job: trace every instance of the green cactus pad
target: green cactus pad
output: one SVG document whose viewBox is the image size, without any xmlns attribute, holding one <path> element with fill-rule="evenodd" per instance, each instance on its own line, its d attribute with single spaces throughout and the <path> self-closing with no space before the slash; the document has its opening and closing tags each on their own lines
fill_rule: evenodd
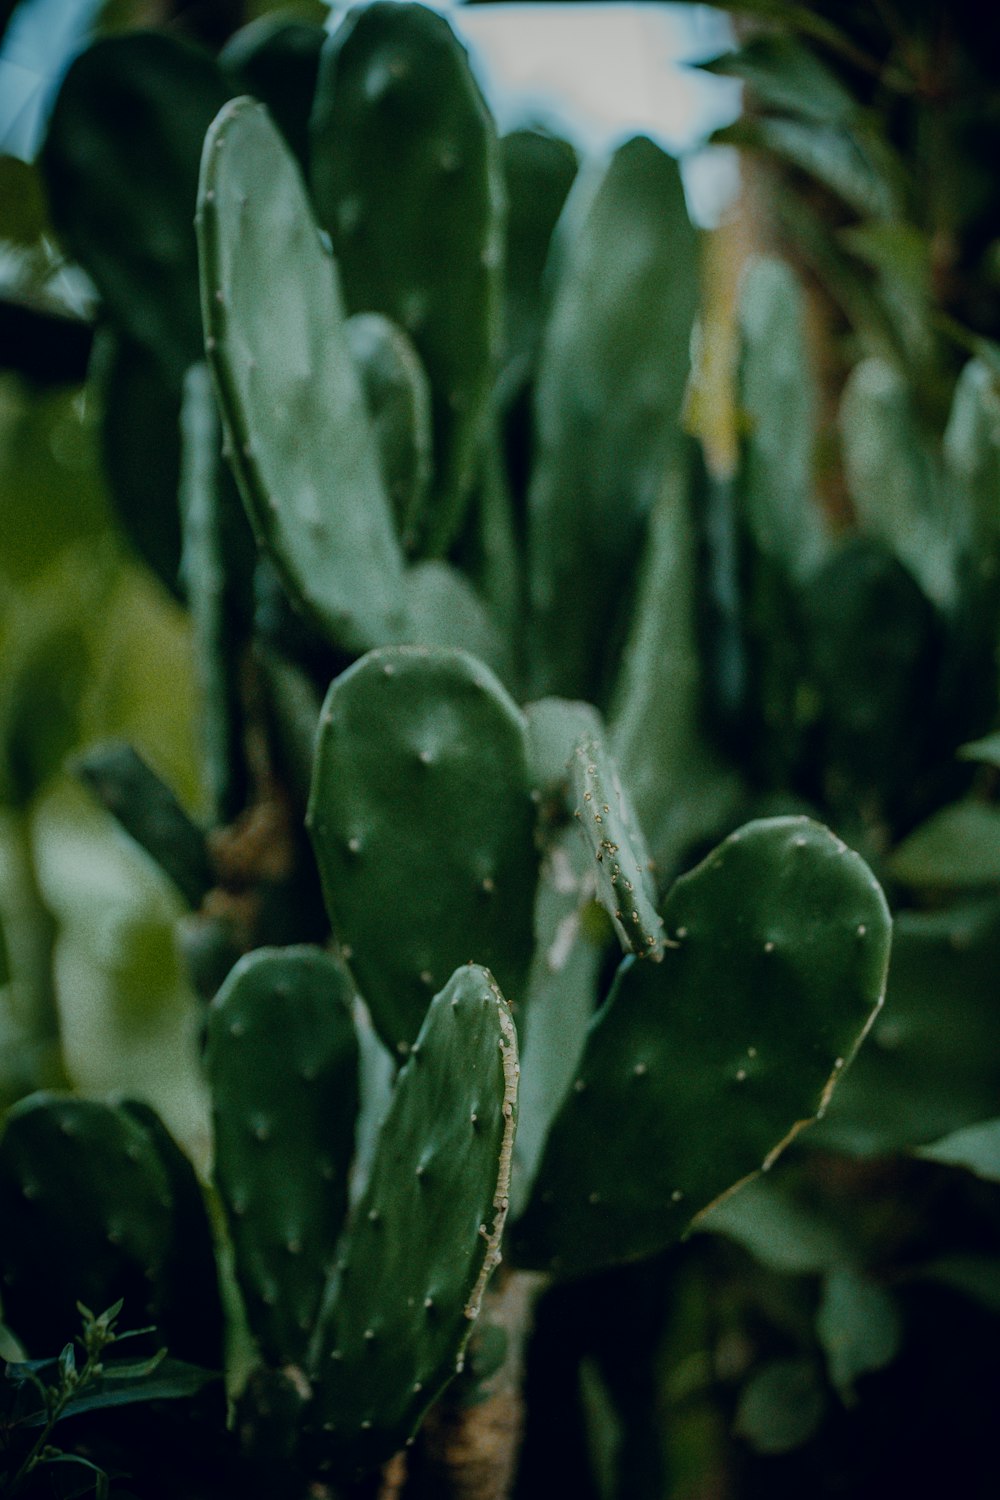
<svg viewBox="0 0 1000 1500">
<path fill-rule="evenodd" d="M 638 820 L 612 760 L 601 738 L 589 737 L 576 746 L 570 768 L 576 800 L 575 815 L 597 865 L 597 897 L 610 916 L 624 951 L 655 960 L 663 957 L 663 921 L 657 911 L 653 867 Z"/>
<path fill-rule="evenodd" d="M 234 94 L 250 94 L 264 104 L 305 172 L 308 164 L 309 119 L 325 33 L 322 26 L 293 18 L 279 12 L 259 16 L 234 34 L 219 54 L 219 67 Z"/>
<path fill-rule="evenodd" d="M 214 121 L 204 144 L 197 216 L 206 347 L 242 495 L 259 540 L 268 549 L 294 599 L 335 644 L 354 651 L 400 637 L 402 559 L 381 477 L 377 452 L 345 330 L 336 267 L 321 243 L 298 167 L 263 106 L 244 98 L 230 102 Z"/>
<path fill-rule="evenodd" d="M 174 794 L 131 745 L 120 741 L 110 741 L 92 747 L 72 762 L 72 769 L 97 800 L 166 873 L 192 908 L 197 909 L 215 882 L 205 835 L 186 813 Z"/>
<path fill-rule="evenodd" d="M 144 1127 L 123 1110 L 99 1102 L 35 1093 L 10 1109 L 0 1147 L 0 1274 L 5 1318 L 31 1353 L 41 1356 L 61 1347 L 78 1323 L 77 1302 L 101 1309 L 124 1297 L 132 1326 L 155 1323 L 164 1343 L 170 1334 L 162 1299 L 172 1244 L 174 1201 L 169 1174 Z"/>
<path fill-rule="evenodd" d="M 167 1175 L 173 1202 L 173 1229 L 171 1251 L 163 1274 L 161 1304 L 168 1311 L 171 1348 L 183 1351 L 185 1358 L 209 1369 L 221 1369 L 224 1362 L 224 1337 L 223 1312 L 213 1236 L 203 1192 L 193 1164 L 152 1107 L 139 1100 L 124 1100 L 118 1109 L 137 1123 L 149 1139 Z"/>
<path fill-rule="evenodd" d="M 460 1364 L 489 1277 L 500 1257 L 500 1239 L 507 1211 L 517 1095 L 517 1046 L 511 1013 L 490 973 L 475 964 L 459 969 L 433 1001 L 397 1083 L 367 1188 L 357 1207 L 317 1333 L 314 1349 L 315 1420 L 327 1462 L 340 1471 L 370 1468 L 399 1449 Z"/>
<path fill-rule="evenodd" d="M 630 632 L 623 651 L 609 718 L 608 741 L 633 801 L 663 888 L 686 850 L 725 830 L 739 798 L 739 776 L 722 762 L 703 729 L 704 669 L 696 614 L 699 606 L 698 541 L 693 522 L 691 455 L 671 469 L 651 517 Z"/>
<path fill-rule="evenodd" d="M 500 146 L 508 208 L 506 224 L 505 329 L 505 364 L 516 380 L 525 376 L 533 361 L 543 321 L 544 306 L 543 277 L 552 235 L 577 171 L 577 153 L 568 142 L 539 129 L 519 129 L 501 137 Z"/>
<path fill-rule="evenodd" d="M 403 596 L 406 612 L 405 642 L 417 646 L 461 649 L 477 657 L 505 683 L 511 677 L 510 648 L 487 605 L 464 573 L 443 560 L 428 559 L 409 566 L 404 576 Z"/>
<path fill-rule="evenodd" d="M 914 410 L 905 374 L 883 360 L 871 357 L 856 364 L 844 388 L 839 415 L 839 423 L 846 481 L 858 520 L 865 533 L 884 542 L 903 565 L 911 571 L 930 600 L 941 609 L 955 605 L 957 531 L 952 525 L 951 504 Z"/>
<path fill-rule="evenodd" d="M 994 896 L 934 910 L 903 910 L 895 917 L 892 960 L 886 1002 L 867 1043 L 836 1094 L 824 1120 L 805 1138 L 812 1147 L 863 1156 L 886 1155 L 920 1146 L 988 1119 L 997 1112 L 997 1081 L 1000 1076 L 1000 1036 L 996 1022 L 996 976 L 1000 967 L 1000 902 Z"/>
<path fill-rule="evenodd" d="M 526 996 L 524 1024 L 519 1028 L 522 1066 L 512 1208 L 516 1216 L 525 1206 L 549 1129 L 576 1074 L 598 998 L 598 976 L 608 947 L 609 927 L 596 903 L 596 865 L 574 826 L 564 826 L 548 842 L 542 865 L 535 911 L 535 947 Z"/>
<path fill-rule="evenodd" d="M 190 225 L 205 131 L 227 96 L 214 61 L 207 52 L 166 34 L 135 32 L 98 39 L 74 61 L 60 89 L 41 159 L 55 227 L 96 284 L 115 321 L 134 338 L 154 351 L 175 382 L 201 353 L 202 337 L 198 306 L 197 248 Z"/>
<path fill-rule="evenodd" d="M 884 990 L 891 923 L 882 892 L 864 862 L 823 827 L 802 818 L 780 818 L 748 824 L 719 845 L 702 864 L 675 884 L 663 908 L 668 943 L 662 964 L 652 965 L 625 958 L 604 1007 L 595 1018 L 576 1078 L 550 1134 L 528 1208 L 515 1228 L 514 1253 L 522 1264 L 571 1275 L 651 1253 L 681 1237 L 699 1212 L 771 1162 L 803 1125 L 824 1112 L 833 1087 L 878 1012 Z"/>
<path fill-rule="evenodd" d="M 330 234 L 343 274 L 349 310 L 383 312 L 408 331 L 428 372 L 432 393 L 436 477 L 433 513 L 428 522 L 423 550 L 441 554 L 457 532 L 474 475 L 476 457 L 499 350 L 503 245 L 501 168 L 494 127 L 462 48 L 446 18 L 423 6 L 405 3 L 378 3 L 354 8 L 324 46 L 312 120 L 311 174 L 319 216 Z"/>
<path fill-rule="evenodd" d="M 512 644 L 520 672 L 525 642 L 523 626 L 526 594 L 524 557 L 517 508 L 499 420 L 484 439 L 479 485 L 471 515 L 468 520 L 460 552 L 462 566 L 481 594 Z"/>
<path fill-rule="evenodd" d="M 788 576 L 799 580 L 807 576 L 822 562 L 827 546 L 826 529 L 813 486 L 817 397 L 806 341 L 804 296 L 791 269 L 778 259 L 760 258 L 751 261 L 743 274 L 739 308 L 740 336 L 739 398 L 748 429 L 743 440 L 738 484 L 744 516 L 758 550 L 778 561 Z"/>
<path fill-rule="evenodd" d="M 532 785 L 544 809 L 548 808 L 551 821 L 560 821 L 559 812 L 561 806 L 564 818 L 571 816 L 573 807 L 570 794 L 571 766 L 576 746 L 582 739 L 599 737 L 604 729 L 602 718 L 591 705 L 581 701 L 547 698 L 526 705 L 524 710 L 527 723 L 529 764 Z"/>
<path fill-rule="evenodd" d="M 333 683 L 322 711 L 308 820 L 333 928 L 382 1038 L 402 1053 L 418 1033 L 430 999 L 458 966 L 476 956 L 486 962 L 513 1003 L 522 997 L 532 946 L 532 915 L 537 873 L 533 804 L 529 790 L 523 715 L 484 665 L 463 652 L 399 646 L 370 653 Z"/>
<path fill-rule="evenodd" d="M 319 949 L 304 948 L 258 949 L 236 964 L 209 1009 L 205 1063 L 212 1096 L 215 1137 L 215 1179 L 225 1209 L 249 1322 L 267 1361 L 276 1365 L 303 1363 L 346 1212 L 358 1099 L 358 1049 L 350 1013 L 351 989 L 343 969 Z"/>
<path fill-rule="evenodd" d="M 183 541 L 181 574 L 188 603 L 198 677 L 203 782 L 212 826 L 230 824 L 246 806 L 248 791 L 243 746 L 245 731 L 240 687 L 240 661 L 244 640 L 236 625 L 231 564 L 226 554 L 221 429 L 207 366 L 201 360 L 190 367 L 185 376 L 181 411 L 182 457 L 179 492 Z"/>
<path fill-rule="evenodd" d="M 799 596 L 807 666 L 821 705 L 817 736 L 825 769 L 827 802 L 845 817 L 855 817 L 859 806 L 881 808 L 891 819 L 907 808 L 926 774 L 928 751 L 926 731 L 921 732 L 928 698 L 929 663 L 939 659 L 942 647 L 940 618 L 914 577 L 882 541 L 863 535 L 852 535 L 833 555 Z"/>
<path fill-rule="evenodd" d="M 431 396 L 426 374 L 412 343 L 400 328 L 378 313 L 359 313 L 348 319 L 346 326 L 348 339 L 359 373 L 381 461 L 383 481 L 395 515 L 397 527 L 404 550 L 412 552 L 418 537 L 431 474 L 432 454 Z"/>
<path fill-rule="evenodd" d="M 528 498 L 532 601 L 536 644 L 542 663 L 536 690 L 602 701 L 607 685 L 609 647 L 629 593 L 648 516 L 660 492 L 666 462 L 678 437 L 681 404 L 688 374 L 690 333 L 698 301 L 697 243 L 687 216 L 677 163 L 646 138 L 634 138 L 617 151 L 595 193 L 588 200 L 582 181 L 567 204 L 558 239 L 564 258 L 541 346 L 535 404 L 538 457 Z"/>
</svg>

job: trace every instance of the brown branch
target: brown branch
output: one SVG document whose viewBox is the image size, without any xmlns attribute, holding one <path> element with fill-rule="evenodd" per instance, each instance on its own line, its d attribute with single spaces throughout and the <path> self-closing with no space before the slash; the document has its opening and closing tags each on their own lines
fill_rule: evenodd
<svg viewBox="0 0 1000 1500">
<path fill-rule="evenodd" d="M 535 1301 L 544 1279 L 521 1271 L 497 1275 L 487 1292 L 480 1317 L 483 1321 L 501 1329 L 506 1339 L 506 1355 L 499 1368 L 472 1390 L 464 1381 L 457 1382 L 429 1414 L 410 1457 L 408 1480 L 402 1493 L 406 1500 L 508 1500 L 514 1484 L 523 1431 L 523 1373 L 525 1345 L 531 1326 Z M 390 1491 L 385 1500 L 395 1500 L 395 1493 Z"/>
</svg>

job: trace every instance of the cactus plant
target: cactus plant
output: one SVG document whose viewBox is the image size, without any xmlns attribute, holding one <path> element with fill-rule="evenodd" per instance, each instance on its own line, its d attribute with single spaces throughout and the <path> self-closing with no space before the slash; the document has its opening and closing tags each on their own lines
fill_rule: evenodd
<svg viewBox="0 0 1000 1500">
<path fill-rule="evenodd" d="M 510 1011 L 490 974 L 475 964 L 459 969 L 431 1004 L 397 1080 L 378 1151 L 345 1248 L 331 1278 L 327 1301 L 315 1331 L 316 1411 L 326 1466 L 368 1467 L 398 1450 L 462 1361 L 462 1352 L 480 1309 L 488 1279 L 498 1263 L 509 1200 L 518 1075 L 516 1036 Z"/>
<path fill-rule="evenodd" d="M 257 949 L 234 967 L 212 1004 L 208 1019 L 205 1065 L 212 1096 L 215 1133 L 215 1178 L 225 1211 L 250 1325 L 265 1358 L 275 1365 L 303 1363 L 324 1285 L 347 1212 L 348 1172 L 354 1152 L 354 1126 L 358 1103 L 357 1045 L 349 1008 L 349 990 L 344 972 L 317 949 Z"/>
<path fill-rule="evenodd" d="M 206 130 L 196 204 L 188 145 L 178 155 L 195 209 L 205 354 L 171 338 L 162 290 L 153 297 L 148 410 L 184 416 L 166 445 L 182 506 L 147 549 L 164 576 L 177 575 L 192 618 L 206 709 L 207 834 L 130 752 L 93 752 L 82 775 L 185 895 L 184 951 L 206 1008 L 201 1083 L 211 1101 L 213 1160 L 202 1159 L 226 1311 L 239 1434 L 253 1462 L 300 1494 L 322 1483 L 363 1494 L 366 1474 L 414 1441 L 414 1483 L 451 1426 L 467 1435 L 513 1389 L 534 1294 L 599 1299 L 610 1270 L 683 1287 L 689 1234 L 802 1137 L 852 1145 L 891 1136 L 871 1102 L 893 1070 L 893 1015 L 879 1016 L 891 920 L 863 860 L 800 808 L 835 822 L 894 880 L 885 850 L 974 773 L 947 759 L 964 736 L 986 731 L 997 694 L 984 664 L 996 617 L 990 502 L 996 455 L 986 364 L 962 378 L 945 444 L 886 463 L 893 418 L 913 419 L 899 375 L 865 364 L 848 385 L 842 419 L 857 534 L 838 536 L 815 506 L 816 420 L 794 277 L 772 260 L 748 269 L 736 321 L 739 428 L 731 473 L 721 475 L 682 426 L 697 298 L 697 237 L 686 215 L 676 163 L 644 137 L 576 174 L 573 149 L 533 131 L 499 140 L 461 47 L 440 15 L 375 0 L 329 34 L 260 26 L 196 66 L 220 110 Z M 34 1236 L 25 1137 L 78 1222 L 80 1289 L 102 1306 L 127 1289 L 176 1342 L 180 1281 L 208 1263 L 205 1215 L 161 1125 L 140 1107 L 37 1095 L 9 1112 L 0 1148 L 6 1319 L 32 1344 L 61 1336 L 32 1311 L 65 1211 Z M 903 915 L 898 1010 L 915 1022 L 896 1050 L 911 1073 L 930 1067 L 920 963 L 964 941 L 975 1015 L 996 921 L 986 916 Z M 106 43 L 71 73 L 45 161 L 67 238 L 103 293 L 124 363 L 140 335 L 125 276 L 101 275 L 108 226 L 70 227 L 78 190 L 60 161 L 83 79 L 129 54 Z M 920 1143 L 977 1121 L 989 1107 L 986 1047 L 961 1103 L 944 1097 Z M 865 1277 L 824 1264 L 823 1349 L 843 1308 L 883 1305 Z M 254 585 L 225 539 L 224 455 L 257 539 Z M 160 100 L 178 53 L 144 43 L 133 88 Z M 914 549 L 911 522 L 947 493 L 961 524 Z M 143 1208 L 119 1257 L 104 1242 L 126 1188 Z M 197 300 L 190 233 L 172 268 L 178 309 Z M 582 1382 L 598 1411 L 606 1365 L 589 1349 Z M 935 709 L 925 737 L 916 727 L 928 661 Z M 831 1366 L 845 1392 L 867 1355 Z M 962 664 L 969 664 L 976 703 L 956 702 Z M 58 1126 L 87 1119 L 86 1154 Z M 842 1089 L 839 1080 L 870 1027 L 874 1038 Z M 914 1144 L 921 1130 L 909 1115 L 890 1145 Z M 158 138 L 174 140 L 169 116 L 151 109 Z"/>
<path fill-rule="evenodd" d="M 445 552 L 457 533 L 472 487 L 498 353 L 503 241 L 503 191 L 495 127 L 450 24 L 428 8 L 411 3 L 391 11 L 378 4 L 355 9 L 324 46 L 311 121 L 311 181 L 320 218 L 334 245 L 350 310 L 383 312 L 410 333 L 431 382 L 435 459 L 434 500 L 414 547 L 435 556 Z"/>
<path fill-rule="evenodd" d="M 497 681 L 475 660 L 461 653 L 402 647 L 369 654 L 332 684 L 321 715 L 309 823 L 334 929 L 349 952 L 348 961 L 386 1044 L 403 1053 L 419 1031 L 429 997 L 456 967 L 469 959 L 487 964 L 515 1004 L 521 1000 L 530 952 L 537 865 L 523 717 Z M 386 923 L 392 922 L 392 940 L 386 943 Z"/>
<path fill-rule="evenodd" d="M 398 601 L 402 563 L 347 338 L 336 270 L 314 227 L 299 170 L 262 107 L 247 99 L 229 105 L 213 126 L 199 193 L 201 276 L 207 349 L 227 426 L 235 469 L 256 530 L 318 624 L 347 648 L 364 648 L 394 636 L 400 627 Z M 281 301 L 281 315 L 262 309 L 257 290 L 263 281 Z M 264 183 L 268 201 L 266 214 L 257 200 Z M 290 342 L 287 330 L 298 329 L 301 336 Z"/>
</svg>

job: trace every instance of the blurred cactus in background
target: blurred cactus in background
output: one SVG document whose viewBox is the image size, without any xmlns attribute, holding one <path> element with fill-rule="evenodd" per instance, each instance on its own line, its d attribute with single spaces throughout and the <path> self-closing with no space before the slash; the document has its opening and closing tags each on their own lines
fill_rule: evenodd
<svg viewBox="0 0 1000 1500">
<path fill-rule="evenodd" d="M 741 216 L 708 235 L 690 222 L 677 161 L 644 135 L 593 161 L 537 125 L 501 134 L 450 20 L 420 5 L 377 0 L 338 15 L 184 5 L 152 16 L 109 5 L 60 85 L 37 166 L 0 158 L 0 472 L 3 476 L 0 923 L 0 1493 L 41 1494 L 52 1471 L 35 1440 L 51 1428 L 98 1494 L 494 1497 L 571 1493 L 596 1500 L 881 1492 L 891 1472 L 919 1495 L 945 1482 L 957 1451 L 984 1461 L 1000 1228 L 994 959 L 1000 946 L 997 639 L 1000 632 L 1000 413 L 988 67 L 964 12 L 744 4 L 737 47 L 709 66 L 748 84 L 745 115 L 719 136 L 765 161 L 747 174 Z M 92 1368 L 91 1345 L 122 1316 L 143 1358 Z M 85 1391 L 71 1343 L 84 1316 Z"/>
</svg>

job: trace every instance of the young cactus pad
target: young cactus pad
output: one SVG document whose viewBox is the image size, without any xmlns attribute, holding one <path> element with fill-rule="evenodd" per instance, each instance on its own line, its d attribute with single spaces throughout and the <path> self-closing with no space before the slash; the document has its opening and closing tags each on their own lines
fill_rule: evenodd
<svg viewBox="0 0 1000 1500">
<path fill-rule="evenodd" d="M 250 1325 L 266 1358 L 275 1365 L 303 1362 L 347 1208 L 348 1172 L 353 1155 L 358 1098 L 358 1049 L 350 1012 L 351 986 L 344 971 L 319 949 L 301 948 L 255 950 L 236 965 L 209 1009 L 205 1063 L 212 1096 L 215 1137 L 215 1179 L 225 1208 Z"/>
<path fill-rule="evenodd" d="M 410 3 L 378 3 L 354 8 L 323 47 L 311 126 L 311 177 L 319 215 L 330 234 L 342 271 L 349 310 L 386 313 L 410 335 L 428 372 L 432 393 L 436 480 L 433 512 L 427 516 L 425 550 L 443 554 L 458 528 L 469 493 L 499 350 L 503 244 L 503 177 L 494 125 L 450 23 L 431 8 Z"/>
<path fill-rule="evenodd" d="M 317 1333 L 313 1360 L 317 1438 L 329 1464 L 342 1471 L 370 1467 L 399 1450 L 460 1363 L 488 1278 L 500 1258 L 499 1245 L 507 1210 L 516 1110 L 518 1068 L 515 1029 L 509 1009 L 490 974 L 477 965 L 460 968 L 434 1000 L 397 1081 L 366 1190 L 357 1207 Z"/>
<path fill-rule="evenodd" d="M 512 1002 L 522 996 L 533 944 L 533 910 L 539 860 L 534 841 L 534 807 L 529 788 L 524 717 L 491 673 L 476 659 L 458 650 L 400 647 L 371 652 L 332 683 L 321 716 L 308 820 L 332 925 L 378 1030 L 390 1048 L 403 1053 L 419 1031 L 430 999 L 457 967 L 473 958 L 487 964 Z"/>
<path fill-rule="evenodd" d="M 666 949 L 660 965 L 624 959 L 605 1005 L 595 1018 L 577 1076 L 549 1137 L 529 1205 L 515 1229 L 514 1251 L 519 1263 L 570 1275 L 651 1253 L 681 1237 L 696 1214 L 772 1160 L 804 1124 L 823 1113 L 834 1084 L 873 1021 L 883 997 L 892 925 L 882 891 L 863 861 L 826 829 L 804 818 L 779 818 L 748 824 L 725 840 L 696 869 L 676 882 L 663 907 Z"/>
<path fill-rule="evenodd" d="M 431 396 L 426 374 L 408 336 L 389 319 L 377 313 L 359 313 L 349 318 L 345 326 L 369 412 L 380 459 L 382 475 L 404 551 L 414 549 L 430 479 L 432 459 Z"/>
<path fill-rule="evenodd" d="M 624 790 L 614 764 L 601 738 L 587 738 L 576 746 L 570 768 L 577 801 L 575 812 L 586 843 L 597 862 L 597 897 L 609 913 L 624 950 L 659 961 L 663 952 L 663 921 L 656 909 L 656 894 L 651 862 L 635 812 Z"/>
<path fill-rule="evenodd" d="M 96 745 L 73 761 L 71 768 L 127 834 L 143 848 L 173 882 L 192 908 L 197 909 L 215 882 L 204 832 L 194 824 L 174 794 L 131 745 L 118 740 Z"/>
<path fill-rule="evenodd" d="M 354 651 L 400 637 L 402 560 L 379 467 L 379 459 L 346 332 L 336 266 L 321 242 L 298 166 L 263 106 L 246 97 L 230 102 L 216 118 L 206 138 L 199 186 L 197 222 L 206 348 L 241 492 L 253 525 L 297 601 L 334 643 Z"/>
</svg>

